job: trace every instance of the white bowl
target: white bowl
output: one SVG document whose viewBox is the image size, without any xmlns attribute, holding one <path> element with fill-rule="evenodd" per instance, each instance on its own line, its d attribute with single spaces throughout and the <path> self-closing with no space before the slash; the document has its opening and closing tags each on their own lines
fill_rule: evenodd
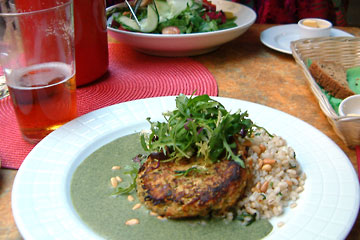
<svg viewBox="0 0 360 240">
<path fill-rule="evenodd" d="M 340 103 L 338 111 L 340 116 L 356 116 L 360 117 L 360 95 L 353 95 L 346 98 Z"/>
<path fill-rule="evenodd" d="M 228 42 L 242 35 L 256 20 L 256 13 L 249 7 L 236 3 L 221 0 L 217 0 L 216 4 L 220 3 L 224 7 L 233 9 L 234 14 L 237 18 L 236 21 L 237 26 L 233 28 L 211 32 L 201 33 L 181 34 L 175 35 L 155 34 L 132 32 L 113 28 L 109 26 L 112 20 L 110 17 L 107 22 L 108 28 L 108 33 L 117 40 L 128 45 L 141 52 L 152 55 L 163 56 L 188 56 L 204 54 L 215 50 L 223 44 Z M 123 3 L 106 8 L 107 12 L 118 6 L 123 6 Z"/>
<path fill-rule="evenodd" d="M 326 20 L 318 18 L 304 18 L 306 19 L 301 19 L 298 23 L 298 24 L 300 31 L 300 37 L 303 38 L 309 38 L 326 37 L 330 36 L 330 31 L 332 27 L 332 23 Z"/>
</svg>

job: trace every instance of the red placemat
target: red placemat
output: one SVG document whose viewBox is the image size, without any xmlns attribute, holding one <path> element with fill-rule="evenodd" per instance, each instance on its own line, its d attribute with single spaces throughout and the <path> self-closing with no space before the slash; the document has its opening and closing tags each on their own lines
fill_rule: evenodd
<svg viewBox="0 0 360 240">
<path fill-rule="evenodd" d="M 170 58 L 150 56 L 139 53 L 128 47 L 119 43 L 109 44 L 109 71 L 105 76 L 90 85 L 82 87 L 77 90 L 78 112 L 79 116 L 94 110 L 107 106 L 122 102 L 138 99 L 151 97 L 177 95 L 181 93 L 186 94 L 191 94 L 195 89 L 197 94 L 207 94 L 213 96 L 217 96 L 217 86 L 216 81 L 207 69 L 201 64 L 189 58 L 184 57 L 180 58 Z M 0 152 L 1 164 L 3 168 L 9 168 L 18 169 L 25 158 L 35 145 L 28 143 L 22 139 L 11 104 L 10 97 L 0 100 L 0 135 L 3 139 L 0 145 Z"/>
</svg>

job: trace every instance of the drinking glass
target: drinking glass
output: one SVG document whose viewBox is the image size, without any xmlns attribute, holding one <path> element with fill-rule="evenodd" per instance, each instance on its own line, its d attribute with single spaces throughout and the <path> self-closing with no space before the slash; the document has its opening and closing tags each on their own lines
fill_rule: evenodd
<svg viewBox="0 0 360 240">
<path fill-rule="evenodd" d="M 74 15 L 75 41 L 76 81 L 78 87 L 88 84 L 98 79 L 107 72 L 108 66 L 108 47 L 107 34 L 105 2 L 104 0 L 73 0 Z M 52 0 L 15 0 L 18 9 L 25 11 L 35 10 L 53 6 L 56 1 Z"/>
<path fill-rule="evenodd" d="M 14 109 L 19 127 L 24 139 L 32 143 L 36 143 L 51 132 L 77 116 L 75 70 L 74 45 L 74 32 L 72 0 L 54 1 L 53 5 L 45 8 L 23 9 L 15 1 L 1 0 L 0 27 L 0 61 Z M 34 5 L 41 0 L 31 0 Z"/>
<path fill-rule="evenodd" d="M 7 89 L 6 83 L 5 76 L 0 76 L 0 99 L 4 98 L 8 96 L 8 87 Z"/>
</svg>

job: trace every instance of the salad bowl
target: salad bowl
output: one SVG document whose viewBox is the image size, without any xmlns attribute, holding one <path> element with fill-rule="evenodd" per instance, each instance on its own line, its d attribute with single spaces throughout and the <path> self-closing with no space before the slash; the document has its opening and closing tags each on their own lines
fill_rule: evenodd
<svg viewBox="0 0 360 240">
<path fill-rule="evenodd" d="M 107 27 L 109 35 L 120 42 L 121 42 L 132 47 L 136 50 L 144 53 L 152 55 L 173 57 L 198 55 L 207 53 L 215 50 L 224 44 L 238 37 L 247 31 L 247 29 L 256 21 L 256 13 L 250 8 L 242 4 L 221 0 L 211 1 L 217 6 L 217 10 L 230 9 L 232 13 L 236 18 L 235 22 L 237 26 L 235 27 L 216 31 L 199 33 L 179 34 L 160 34 L 150 33 L 134 32 L 111 27 L 112 19 L 111 13 L 107 21 Z M 120 3 L 106 9 L 107 13 L 108 13 L 117 7 L 125 7 L 124 3 Z"/>
</svg>

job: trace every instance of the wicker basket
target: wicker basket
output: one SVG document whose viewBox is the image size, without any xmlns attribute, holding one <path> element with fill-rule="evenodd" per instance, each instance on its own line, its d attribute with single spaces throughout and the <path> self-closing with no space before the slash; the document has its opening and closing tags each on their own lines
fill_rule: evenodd
<svg viewBox="0 0 360 240">
<path fill-rule="evenodd" d="M 352 148 L 360 144 L 360 117 L 348 116 L 347 117 L 339 116 L 337 114 L 330 104 L 327 98 L 322 92 L 310 73 L 306 65 L 307 59 L 316 60 L 322 59 L 323 60 L 334 61 L 341 64 L 346 68 L 360 66 L 360 38 L 356 37 L 327 37 L 323 38 L 304 39 L 292 42 L 291 47 L 292 53 L 296 61 L 301 67 L 307 79 L 311 89 L 319 101 L 319 105 L 333 127 L 335 131 L 345 143 L 347 145 Z"/>
</svg>

